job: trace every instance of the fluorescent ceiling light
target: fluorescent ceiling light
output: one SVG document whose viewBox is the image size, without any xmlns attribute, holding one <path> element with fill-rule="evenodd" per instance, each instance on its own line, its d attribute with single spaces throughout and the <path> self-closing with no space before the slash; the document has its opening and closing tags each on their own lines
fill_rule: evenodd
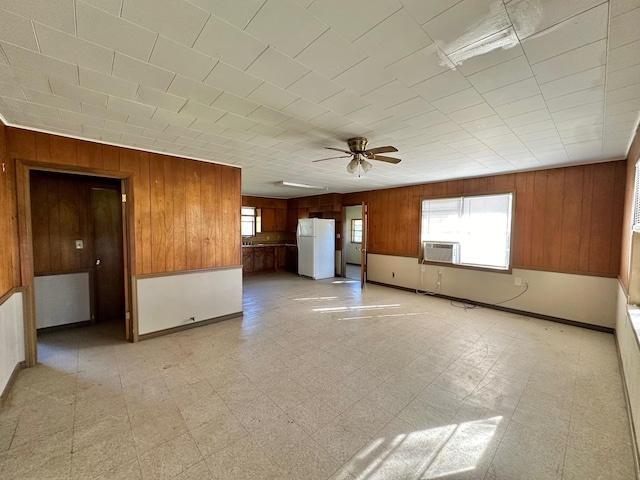
<svg viewBox="0 0 640 480">
<path fill-rule="evenodd" d="M 304 188 L 311 189 L 328 190 L 328 187 L 324 187 L 311 185 L 307 184 L 297 183 L 285 181 L 279 181 L 274 183 L 275 186 L 290 187 Z"/>
</svg>

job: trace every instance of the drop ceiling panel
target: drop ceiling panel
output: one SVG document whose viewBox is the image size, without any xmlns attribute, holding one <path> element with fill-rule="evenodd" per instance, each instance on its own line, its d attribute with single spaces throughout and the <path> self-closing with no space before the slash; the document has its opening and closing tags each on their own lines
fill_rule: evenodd
<svg viewBox="0 0 640 480">
<path fill-rule="evenodd" d="M 264 82 L 260 79 L 223 62 L 218 62 L 212 71 L 203 82 L 219 89 L 228 91 L 240 96 L 247 96 Z"/>
<path fill-rule="evenodd" d="M 311 13 L 291 0 L 272 0 L 265 3 L 245 28 L 246 32 L 264 40 L 265 42 L 293 58 L 297 55 L 328 29 L 327 25 L 320 21 Z"/>
<path fill-rule="evenodd" d="M 0 46 L 9 62 L 12 67 L 28 70 L 35 73 L 41 74 L 64 81 L 71 83 L 78 83 L 78 69 L 76 65 L 60 60 L 16 46 L 6 43 L 0 41 Z"/>
<path fill-rule="evenodd" d="M 93 70 L 108 74 L 111 72 L 113 62 L 114 52 L 111 50 L 79 38 L 54 29 L 42 24 L 34 24 L 40 50 L 42 54 L 72 63 L 82 65 Z"/>
<path fill-rule="evenodd" d="M 295 57 L 300 62 L 308 67 L 330 79 L 333 78 L 366 58 L 365 54 L 353 46 L 347 41 L 333 30 L 326 30 L 322 35 Z"/>
<path fill-rule="evenodd" d="M 288 91 L 294 94 L 316 103 L 320 103 L 343 90 L 343 87 L 315 72 L 312 71 L 307 74 L 292 84 L 287 89 Z"/>
<path fill-rule="evenodd" d="M 537 33 L 547 29 L 605 2 L 602 0 L 565 0 L 561 1 L 551 0 L 513 0 L 505 4 L 512 22 L 520 40 L 523 40 Z"/>
<path fill-rule="evenodd" d="M 194 45 L 194 49 L 216 59 L 220 60 L 239 69 L 244 70 L 255 61 L 267 47 L 266 43 L 262 42 L 244 31 L 214 16 L 210 17 L 196 41 Z"/>
<path fill-rule="evenodd" d="M 148 60 L 157 37 L 157 33 L 106 12 L 82 2 L 76 2 L 77 31 L 78 37 L 144 61 Z"/>
<path fill-rule="evenodd" d="M 640 40 L 640 33 L 638 27 L 640 20 L 640 8 L 637 8 L 612 19 L 610 29 L 610 48 L 614 49 L 627 44 Z"/>
<path fill-rule="evenodd" d="M 213 69 L 217 61 L 209 56 L 200 53 L 183 45 L 168 39 L 162 36 L 159 36 L 153 49 L 149 62 L 150 63 L 166 70 L 172 71 L 189 78 L 199 81 L 203 81 Z"/>
<path fill-rule="evenodd" d="M 211 86 L 177 74 L 168 88 L 167 92 L 186 99 L 191 99 L 199 103 L 210 105 L 223 93 L 223 90 Z"/>
<path fill-rule="evenodd" d="M 551 81 L 600 66 L 606 64 L 606 38 L 554 57 L 532 66 L 536 79 L 540 84 L 547 83 Z"/>
<path fill-rule="evenodd" d="M 522 45 L 530 63 L 535 64 L 569 51 L 607 37 L 608 22 L 607 15 L 608 4 L 606 2 L 601 5 L 595 7 L 536 35 L 531 36 L 522 42 Z"/>
<path fill-rule="evenodd" d="M 402 8 L 401 4 L 396 0 L 368 0 L 364 9 L 362 0 L 317 0 L 308 7 L 310 12 L 329 26 L 348 41 L 352 42 Z"/>
<path fill-rule="evenodd" d="M 73 34 L 75 29 L 74 20 L 74 3 L 69 0 L 33 0 L 29 1 L 17 0 L 3 0 L 1 6 L 4 9 L 22 16 L 45 24 L 69 34 Z"/>
<path fill-rule="evenodd" d="M 114 76 L 163 91 L 167 89 L 173 80 L 175 73 L 135 59 L 122 54 L 116 53 L 115 55 L 112 72 Z"/>
<path fill-rule="evenodd" d="M 182 0 L 123 0 L 121 17 L 140 25 L 185 45 L 191 47 L 202 30 L 209 16 L 208 12 L 197 7 L 192 3 Z"/>
<path fill-rule="evenodd" d="M 269 46 L 247 69 L 247 72 L 285 89 L 310 72 L 310 69 L 283 53 Z"/>
<path fill-rule="evenodd" d="M 0 18 L 0 113 L 9 124 L 242 166 L 244 194 L 286 195 L 272 183 L 279 180 L 321 181 L 334 191 L 346 192 L 473 175 L 487 175 L 545 166 L 609 160 L 623 156 L 636 129 L 640 107 L 639 0 L 512 0 L 504 3 L 485 0 L 368 0 L 247 0 L 239 4 L 218 0 L 60 0 L 23 2 L 3 0 Z M 374 168 L 356 182 L 339 164 L 310 162 L 327 154 L 323 146 L 345 146 L 351 136 L 368 136 L 370 146 L 396 145 L 400 165 L 374 164 Z"/>
<path fill-rule="evenodd" d="M 38 47 L 31 23 L 29 19 L 0 8 L 0 40 L 32 50 L 37 51 Z"/>
<path fill-rule="evenodd" d="M 398 61 L 409 54 L 417 51 L 431 44 L 432 40 L 415 22 L 403 8 L 380 23 L 352 43 L 371 57 L 374 61 L 382 66 L 386 66 Z"/>
</svg>

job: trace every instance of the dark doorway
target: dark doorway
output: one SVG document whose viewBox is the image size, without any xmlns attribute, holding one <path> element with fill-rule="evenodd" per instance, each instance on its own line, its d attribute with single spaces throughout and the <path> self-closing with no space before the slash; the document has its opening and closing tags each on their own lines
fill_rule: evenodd
<svg viewBox="0 0 640 480">
<path fill-rule="evenodd" d="M 98 321 L 116 320 L 122 323 L 122 333 L 125 334 L 125 309 L 124 253 L 121 187 L 121 179 L 116 179 L 34 170 L 30 176 L 31 209 L 37 326 L 39 330 L 72 326 Z"/>
</svg>

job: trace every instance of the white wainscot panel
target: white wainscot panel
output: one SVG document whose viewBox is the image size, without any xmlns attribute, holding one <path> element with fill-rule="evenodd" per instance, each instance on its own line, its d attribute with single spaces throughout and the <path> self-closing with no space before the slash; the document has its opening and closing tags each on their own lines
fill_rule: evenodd
<svg viewBox="0 0 640 480">
<path fill-rule="evenodd" d="M 4 390 L 17 364 L 25 360 L 24 342 L 23 299 L 21 292 L 15 292 L 0 305 L 0 395 Z"/>
<path fill-rule="evenodd" d="M 68 324 L 91 320 L 91 299 L 89 273 L 84 271 L 79 273 L 39 276 L 34 277 L 35 304 L 36 310 L 37 328 L 42 328 Z"/>
<path fill-rule="evenodd" d="M 513 269 L 512 273 L 497 273 L 465 268 L 457 268 L 431 264 L 424 264 L 424 271 L 416 258 L 373 254 L 368 254 L 368 280 L 407 288 L 433 292 L 437 290 L 438 272 L 441 272 L 439 293 L 443 295 L 490 304 L 499 304 L 503 307 L 595 325 L 611 328 L 615 328 L 617 291 L 618 279 L 610 278 L 520 269 Z M 509 301 L 505 301 L 523 292 L 525 288 L 525 280 L 529 285 L 528 290 L 519 297 Z M 522 285 L 514 285 L 516 278 L 520 278 Z"/>
<path fill-rule="evenodd" d="M 242 312 L 242 267 L 233 268 L 140 278 L 136 280 L 137 298 L 138 331 L 140 335 L 156 332 L 205 320 L 213 319 Z"/>
</svg>

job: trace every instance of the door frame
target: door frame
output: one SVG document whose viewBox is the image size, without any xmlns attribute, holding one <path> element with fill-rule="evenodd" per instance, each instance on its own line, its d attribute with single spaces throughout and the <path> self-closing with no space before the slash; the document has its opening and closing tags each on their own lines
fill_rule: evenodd
<svg viewBox="0 0 640 480">
<path fill-rule="evenodd" d="M 366 266 L 367 254 L 367 243 L 366 243 L 368 235 L 368 202 L 362 202 L 360 203 L 342 205 L 342 239 L 341 260 L 342 278 L 346 278 L 346 264 L 347 266 L 346 256 L 347 242 L 349 227 L 347 220 L 347 207 L 361 207 L 363 226 L 363 241 L 361 245 L 361 271 L 360 278 L 361 288 L 363 288 L 366 282 L 367 272 Z M 365 207 L 367 211 L 366 221 L 367 225 L 365 225 Z"/>
<path fill-rule="evenodd" d="M 16 158 L 16 185 L 20 271 L 20 279 L 24 294 L 23 307 L 25 354 L 25 363 L 28 368 L 37 365 L 37 325 L 35 307 L 34 282 L 33 247 L 31 205 L 30 172 L 33 170 L 102 178 L 120 179 L 120 192 L 127 196 L 126 201 L 122 202 L 123 257 L 126 335 L 126 340 L 133 342 L 137 341 L 137 319 L 131 312 L 131 289 L 132 285 L 130 265 L 131 250 L 130 235 L 133 228 L 133 218 L 130 205 L 132 201 L 130 189 L 131 181 L 131 174 L 106 170 L 58 164 L 53 164 L 24 160 Z"/>
</svg>

